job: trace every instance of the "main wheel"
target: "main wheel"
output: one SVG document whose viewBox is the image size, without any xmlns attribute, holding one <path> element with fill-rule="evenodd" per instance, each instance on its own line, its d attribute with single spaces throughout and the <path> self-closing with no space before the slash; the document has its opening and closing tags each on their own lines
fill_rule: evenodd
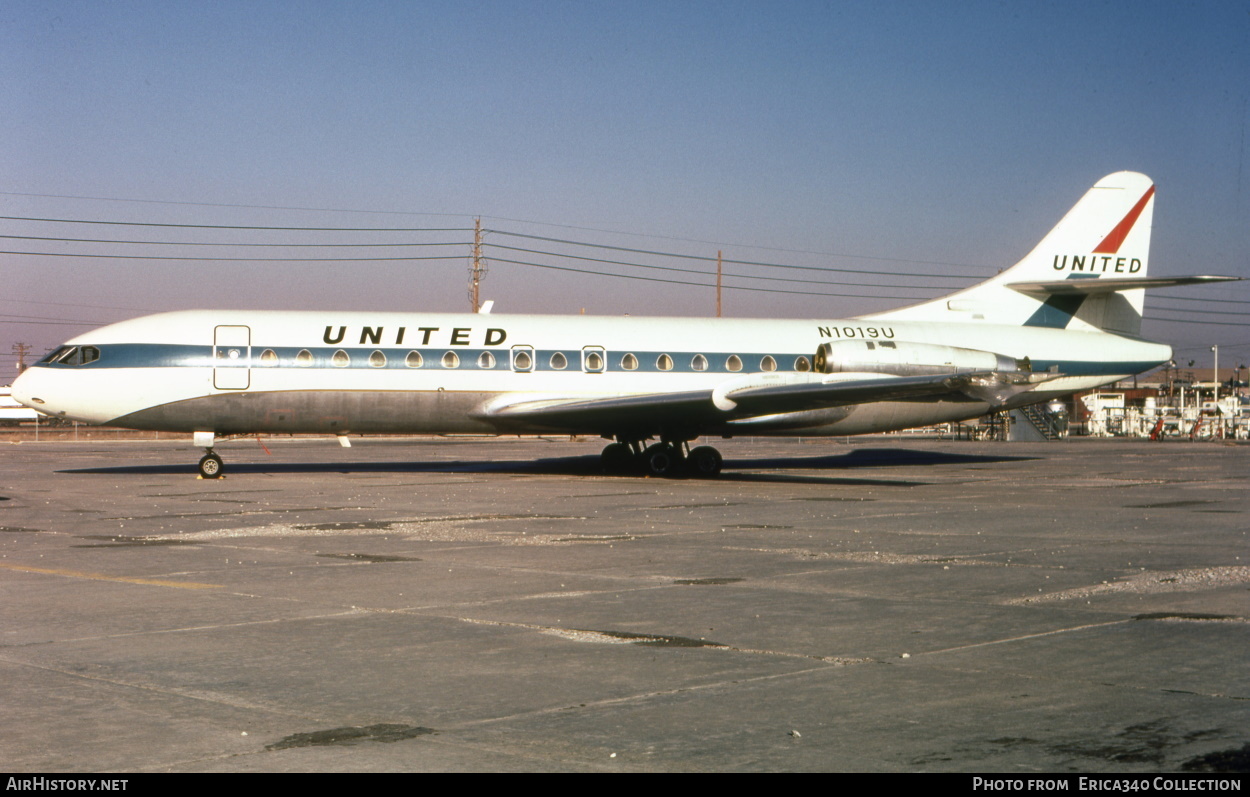
<svg viewBox="0 0 1250 797">
<path fill-rule="evenodd" d="M 623 443 L 612 443 L 605 447 L 601 455 L 601 465 L 604 471 L 611 473 L 622 473 L 631 469 L 636 463 L 634 455 L 629 446 Z"/>
<path fill-rule="evenodd" d="M 678 452 L 672 445 L 665 443 L 657 443 L 647 448 L 642 455 L 642 460 L 648 473 L 657 476 L 671 476 L 678 472 L 681 462 Z"/>
<path fill-rule="evenodd" d="M 714 477 L 720 473 L 723 461 L 722 457 L 718 450 L 710 446 L 700 446 L 690 451 L 686 461 L 689 471 L 694 475 L 702 477 Z"/>
<path fill-rule="evenodd" d="M 223 461 L 217 454 L 210 452 L 201 459 L 198 466 L 201 477 L 208 479 L 215 479 L 220 477 L 223 469 Z"/>
</svg>

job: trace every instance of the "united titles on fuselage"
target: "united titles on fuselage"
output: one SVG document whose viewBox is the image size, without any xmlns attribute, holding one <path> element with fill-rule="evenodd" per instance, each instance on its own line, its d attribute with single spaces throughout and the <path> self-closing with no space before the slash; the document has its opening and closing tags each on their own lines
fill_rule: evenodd
<svg viewBox="0 0 1250 797">
<path fill-rule="evenodd" d="M 436 345 L 467 346 L 476 345 L 493 346 L 503 344 L 507 337 L 506 330 L 499 328 L 488 328 L 482 332 L 471 327 L 456 327 L 445 330 L 439 327 L 416 327 L 410 343 L 415 343 L 415 336 L 420 336 L 420 345 Z M 406 326 L 392 327 L 393 333 L 387 333 L 384 327 L 362 326 L 358 343 L 362 345 L 370 344 L 377 345 L 393 342 L 394 345 L 403 345 L 410 330 Z M 322 341 L 327 344 L 341 344 L 347 336 L 347 325 L 326 325 Z"/>
</svg>

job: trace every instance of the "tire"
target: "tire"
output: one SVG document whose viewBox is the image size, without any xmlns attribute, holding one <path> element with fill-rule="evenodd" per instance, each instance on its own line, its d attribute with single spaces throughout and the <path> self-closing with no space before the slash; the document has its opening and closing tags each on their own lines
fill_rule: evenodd
<svg viewBox="0 0 1250 797">
<path fill-rule="evenodd" d="M 223 461 L 216 453 L 208 453 L 199 462 L 198 468 L 200 476 L 205 479 L 215 479 L 221 476 L 223 468 Z"/>
<path fill-rule="evenodd" d="M 606 447 L 601 454 L 601 465 L 604 471 L 610 473 L 625 473 L 632 469 L 636 463 L 634 455 L 628 446 L 622 443 L 612 443 Z"/>
<path fill-rule="evenodd" d="M 647 448 L 642 455 L 643 463 L 647 473 L 651 475 L 665 477 L 675 475 L 679 470 L 681 460 L 676 451 L 671 445 L 664 443 L 658 443 Z"/>
<path fill-rule="evenodd" d="M 708 478 L 717 476 L 721 471 L 723 459 L 718 450 L 710 446 L 700 446 L 692 450 L 687 459 L 687 466 L 691 474 L 700 477 Z"/>
</svg>

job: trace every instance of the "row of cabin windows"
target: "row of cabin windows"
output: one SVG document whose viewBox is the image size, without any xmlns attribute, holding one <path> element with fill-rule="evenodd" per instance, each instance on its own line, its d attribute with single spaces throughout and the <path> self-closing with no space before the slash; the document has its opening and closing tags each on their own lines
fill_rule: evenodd
<svg viewBox="0 0 1250 797">
<path fill-rule="evenodd" d="M 698 372 L 709 370 L 709 359 L 704 354 L 697 354 L 691 359 L 690 366 L 691 370 Z M 744 366 L 742 359 L 737 355 L 730 355 L 725 362 L 725 370 L 732 372 L 741 372 Z M 673 369 L 675 364 L 673 358 L 668 354 L 660 354 L 656 361 L 657 370 L 668 371 Z M 621 364 L 622 369 L 628 371 L 636 370 L 639 366 L 639 360 L 633 353 L 624 355 Z M 760 360 L 760 370 L 768 372 L 777 371 L 778 363 L 772 355 L 767 355 Z M 801 372 L 811 371 L 811 362 L 806 356 L 800 356 L 793 361 L 793 370 Z"/>
<path fill-rule="evenodd" d="M 513 353 L 513 368 L 518 371 L 530 371 L 533 367 L 533 358 L 529 351 L 520 348 Z M 604 371 L 604 356 L 596 351 L 587 351 L 584 358 L 584 369 L 591 372 Z M 553 352 L 548 361 L 551 370 L 565 370 L 568 366 L 568 358 L 563 352 Z M 482 369 L 493 369 L 497 363 L 493 352 L 485 351 L 477 357 L 476 366 Z M 408 352 L 404 362 L 407 368 L 423 368 L 425 358 L 416 350 Z M 441 358 L 442 368 L 453 369 L 460 367 L 460 357 L 455 351 L 448 351 Z M 341 348 L 333 354 L 330 362 L 333 367 L 347 367 L 350 363 L 350 355 Z M 709 360 L 704 354 L 697 354 L 691 359 L 690 368 L 697 373 L 709 369 Z M 378 368 L 385 367 L 388 361 L 384 352 L 375 349 L 368 357 L 368 365 Z M 262 366 L 276 366 L 280 359 L 273 349 L 265 349 L 258 358 Z M 676 362 L 669 354 L 660 354 L 656 360 L 656 368 L 661 371 L 672 371 Z M 622 357 L 621 368 L 626 371 L 638 370 L 640 363 L 638 357 L 631 352 Z M 295 356 L 295 364 L 304 367 L 313 366 L 314 358 L 310 350 L 304 349 Z M 725 369 L 731 372 L 739 372 L 745 367 L 739 355 L 730 355 L 725 362 Z M 794 360 L 793 371 L 804 372 L 811 371 L 811 363 L 807 357 L 801 356 Z M 778 364 L 773 356 L 767 355 L 760 361 L 760 370 L 768 372 L 777 370 Z"/>
</svg>

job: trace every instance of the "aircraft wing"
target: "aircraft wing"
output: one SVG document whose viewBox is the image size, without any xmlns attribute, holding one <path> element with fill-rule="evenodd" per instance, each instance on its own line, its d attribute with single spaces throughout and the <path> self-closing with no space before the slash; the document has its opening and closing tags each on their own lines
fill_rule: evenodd
<svg viewBox="0 0 1250 797">
<path fill-rule="evenodd" d="M 1048 379 L 1057 378 L 1057 374 L 1012 374 L 989 371 L 917 376 L 898 376 L 865 373 L 828 376 L 813 374 L 756 374 L 729 380 L 712 389 L 672 393 L 642 394 L 590 399 L 559 397 L 504 397 L 485 406 L 476 416 L 504 430 L 539 427 L 557 431 L 619 435 L 623 430 L 650 435 L 678 424 L 687 427 L 707 427 L 739 419 L 882 401 L 923 400 L 987 401 L 995 405 Z"/>
</svg>

